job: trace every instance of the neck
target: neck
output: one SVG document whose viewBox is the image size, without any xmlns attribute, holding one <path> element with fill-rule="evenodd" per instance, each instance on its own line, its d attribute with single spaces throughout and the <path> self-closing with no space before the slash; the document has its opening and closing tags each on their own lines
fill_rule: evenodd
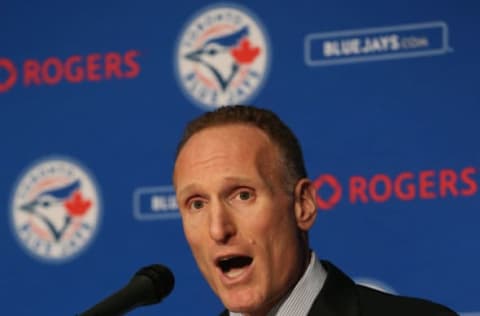
<svg viewBox="0 0 480 316">
<path fill-rule="evenodd" d="M 311 258 L 311 251 L 307 244 L 306 246 L 301 248 L 301 252 L 299 265 L 300 269 L 299 269 L 297 274 L 285 292 L 278 298 L 270 304 L 267 305 L 258 310 L 242 314 L 242 316 L 269 316 L 269 312 L 275 311 L 290 294 L 304 274 L 310 262 Z"/>
</svg>

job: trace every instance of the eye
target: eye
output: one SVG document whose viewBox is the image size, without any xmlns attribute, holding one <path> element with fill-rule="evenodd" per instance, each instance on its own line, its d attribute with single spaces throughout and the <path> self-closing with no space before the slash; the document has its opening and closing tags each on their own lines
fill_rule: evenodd
<svg viewBox="0 0 480 316">
<path fill-rule="evenodd" d="M 191 200 L 190 207 L 190 208 L 194 210 L 198 210 L 202 209 L 205 205 L 205 202 L 202 200 L 197 199 L 192 201 Z"/>
<path fill-rule="evenodd" d="M 208 50 L 207 53 L 209 55 L 213 56 L 217 54 L 217 50 L 213 48 L 212 48 Z"/>
<path fill-rule="evenodd" d="M 238 197 L 242 200 L 247 200 L 251 198 L 251 193 L 248 191 L 241 191 L 238 195 Z"/>
</svg>

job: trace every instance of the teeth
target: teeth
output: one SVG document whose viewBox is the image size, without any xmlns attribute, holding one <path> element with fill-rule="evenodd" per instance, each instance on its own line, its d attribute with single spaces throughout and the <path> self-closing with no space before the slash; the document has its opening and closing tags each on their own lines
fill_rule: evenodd
<svg viewBox="0 0 480 316">
<path fill-rule="evenodd" d="M 234 278 L 240 275 L 243 271 L 243 269 L 231 269 L 227 272 L 225 272 L 225 275 L 230 278 Z"/>
</svg>

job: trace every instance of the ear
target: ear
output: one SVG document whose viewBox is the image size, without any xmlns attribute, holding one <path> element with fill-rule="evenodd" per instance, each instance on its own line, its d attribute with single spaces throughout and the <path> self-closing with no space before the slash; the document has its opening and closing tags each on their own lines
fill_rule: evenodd
<svg viewBox="0 0 480 316">
<path fill-rule="evenodd" d="M 295 210 L 295 214 L 297 225 L 302 231 L 308 231 L 313 225 L 315 221 L 317 213 L 316 196 L 316 191 L 311 181 L 306 178 L 302 178 L 296 184 L 294 193 L 295 199 L 294 206 Z"/>
</svg>

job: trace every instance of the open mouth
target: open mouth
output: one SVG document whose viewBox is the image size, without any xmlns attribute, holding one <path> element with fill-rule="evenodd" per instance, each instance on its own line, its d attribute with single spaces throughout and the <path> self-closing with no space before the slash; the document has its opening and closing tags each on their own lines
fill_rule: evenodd
<svg viewBox="0 0 480 316">
<path fill-rule="evenodd" d="M 241 274 L 244 268 L 248 267 L 252 262 L 254 258 L 247 256 L 234 256 L 232 257 L 228 257 L 222 258 L 217 260 L 217 265 L 226 276 L 233 278 Z"/>
</svg>

